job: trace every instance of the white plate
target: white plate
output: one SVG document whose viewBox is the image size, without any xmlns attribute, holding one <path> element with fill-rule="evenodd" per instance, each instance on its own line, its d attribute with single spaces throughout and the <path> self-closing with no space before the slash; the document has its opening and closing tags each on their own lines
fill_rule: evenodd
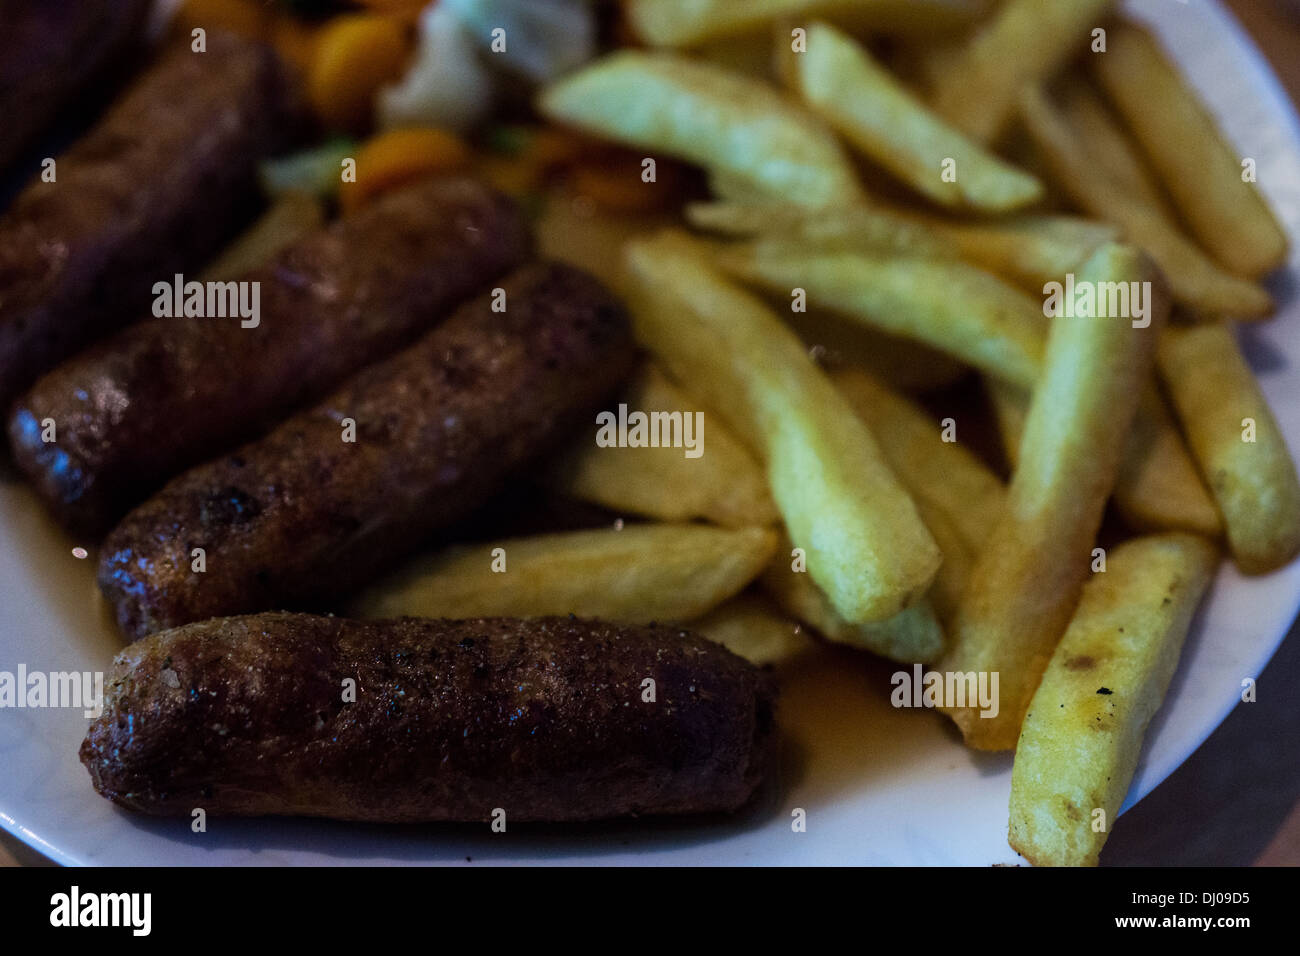
<svg viewBox="0 0 1300 956">
<path fill-rule="evenodd" d="M 486 828 L 386 828 L 293 820 L 251 821 L 209 820 L 206 834 L 191 834 L 187 821 L 144 820 L 117 810 L 94 793 L 76 755 L 87 722 L 77 710 L 0 710 L 0 823 L 39 850 L 66 864 L 286 864 L 447 862 L 582 863 L 993 864 L 1020 860 L 1005 842 L 1011 755 L 977 755 L 963 749 L 945 719 L 933 713 L 900 712 L 887 705 L 891 667 L 843 652 L 787 676 L 781 722 L 790 743 L 783 751 L 778 781 L 744 819 L 684 824 L 621 824 L 582 829 L 490 835 Z M 1153 724 L 1128 804 L 1144 796 L 1194 751 L 1238 701 L 1242 679 L 1258 675 L 1288 629 L 1300 602 L 1300 563 L 1265 578 L 1245 579 L 1226 566 L 1188 641 L 1167 702 Z M 45 518 L 28 490 L 11 478 L 0 486 L 0 610 L 0 670 L 59 671 L 105 668 L 118 642 L 95 597 L 92 563 L 72 557 L 74 545 Z M 1294 247 L 1300 246 L 1300 129 L 1291 106 L 1261 58 L 1234 22 L 1217 6 L 1203 0 L 1141 0 L 1129 8 L 1156 27 L 1244 155 L 1257 159 L 1260 184 L 1287 227 Z M 1299 257 L 1294 251 L 1286 277 L 1274 285 L 1285 304 L 1276 321 L 1248 334 L 1248 351 L 1292 449 L 1300 446 L 1300 308 L 1290 288 Z M 807 831 L 792 833 L 790 811 L 798 806 L 807 812 Z"/>
</svg>

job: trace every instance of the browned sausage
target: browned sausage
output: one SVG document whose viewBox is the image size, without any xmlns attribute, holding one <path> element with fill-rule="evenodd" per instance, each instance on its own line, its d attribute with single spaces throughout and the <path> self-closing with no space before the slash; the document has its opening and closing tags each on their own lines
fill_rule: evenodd
<svg viewBox="0 0 1300 956">
<path fill-rule="evenodd" d="M 193 53 L 187 44 L 170 49 L 130 87 L 87 135 L 57 159 L 55 182 L 30 182 L 0 224 L 0 407 L 4 407 L 42 372 L 123 323 L 150 313 L 153 283 L 201 264 L 255 212 L 259 201 L 255 178 L 257 161 L 277 145 L 288 123 L 285 91 L 277 58 L 267 48 L 215 32 L 208 37 L 206 53 Z"/>
<path fill-rule="evenodd" d="M 139 50 L 152 0 L 79 0 L 75 2 L 52 2 L 48 0 L 0 0 L 0 118 L 0 173 L 82 95 L 96 100 L 98 91 L 88 88 L 114 74 L 128 55 Z"/>
<path fill-rule="evenodd" d="M 200 622 L 151 636 L 119 653 L 109 683 L 104 713 L 92 723 L 80 753 L 98 792 L 126 808 L 153 815 L 189 815 L 198 807 L 213 815 L 298 815 L 381 822 L 488 821 L 504 810 L 504 822 L 581 821 L 632 815 L 730 811 L 745 805 L 764 775 L 773 728 L 773 688 L 769 676 L 717 644 L 669 627 L 623 627 L 572 618 L 360 621 L 275 612 Z M 354 682 L 353 700 L 344 701 L 348 681 Z"/>
<path fill-rule="evenodd" d="M 525 221 L 512 203 L 473 180 L 436 178 L 390 194 L 362 211 L 308 237 L 249 275 L 222 278 L 259 283 L 260 315 L 256 327 L 245 327 L 238 318 L 152 318 L 134 325 L 49 372 L 15 403 L 8 426 L 14 458 L 45 502 L 66 526 L 84 534 L 99 534 L 175 474 L 256 435 L 305 402 L 318 400 L 353 372 L 411 342 L 460 304 L 527 260 L 532 248 Z M 44 423 L 53 421 L 55 442 L 46 442 Z"/>
<path fill-rule="evenodd" d="M 503 283 L 504 301 L 491 293 L 468 304 L 411 348 L 358 374 L 322 404 L 290 418 L 262 439 L 181 475 L 125 518 L 103 543 L 98 579 L 123 631 L 132 637 L 206 618 L 278 608 L 316 609 L 340 598 L 497 491 L 512 472 L 550 448 L 565 429 L 596 406 L 625 376 L 635 356 L 626 313 L 606 289 L 586 274 L 561 264 L 528 266 Z M 195 572 L 193 551 L 202 547 L 205 571 Z M 349 421 L 355 423 L 355 442 L 345 441 Z"/>
</svg>

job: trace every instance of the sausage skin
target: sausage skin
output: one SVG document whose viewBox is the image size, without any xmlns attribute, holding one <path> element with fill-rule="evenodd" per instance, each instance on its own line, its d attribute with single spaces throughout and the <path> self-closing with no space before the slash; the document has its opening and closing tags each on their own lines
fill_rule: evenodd
<svg viewBox="0 0 1300 956">
<path fill-rule="evenodd" d="M 211 33 L 204 53 L 191 53 L 188 43 L 170 49 L 135 81 L 89 132 L 56 161 L 56 181 L 33 180 L 19 195 L 0 225 L 0 407 L 5 407 L 41 373 L 128 320 L 149 314 L 153 283 L 201 264 L 255 212 L 259 201 L 255 177 L 258 160 L 273 150 L 289 125 L 290 101 L 277 58 L 265 47 L 224 34 Z"/>
<path fill-rule="evenodd" d="M 239 318 L 152 318 L 132 326 L 49 372 L 15 403 L 8 422 L 13 457 L 43 501 L 66 527 L 84 535 L 101 535 L 128 510 L 181 471 L 258 434 L 304 403 L 319 400 L 349 375 L 407 345 L 453 309 L 526 261 L 533 251 L 527 225 L 514 204 L 474 180 L 432 179 L 394 193 L 306 238 L 247 275 L 220 278 L 259 283 L 260 315 L 256 327 L 243 327 Z M 46 443 L 43 422 L 54 421 L 57 441 Z"/>
<path fill-rule="evenodd" d="M 634 358 L 629 322 L 617 300 L 591 276 L 565 265 L 540 264 L 523 268 L 503 283 L 504 300 L 491 293 L 469 303 L 410 348 L 362 371 L 324 402 L 285 421 L 263 438 L 180 476 L 124 518 L 102 545 L 98 579 L 124 633 L 133 638 L 194 621 L 277 608 L 318 609 L 354 590 L 500 489 L 511 473 L 546 450 L 623 380 Z M 204 548 L 205 571 L 194 571 L 194 550 Z M 356 441 L 345 441 L 352 422 Z"/>
<path fill-rule="evenodd" d="M 770 676 L 713 642 L 672 627 L 622 627 L 574 618 L 356 621 L 311 615 L 275 612 L 200 622 L 156 634 L 127 648 L 115 660 L 102 715 L 93 722 L 79 752 L 97 791 L 119 805 L 150 815 L 189 815 L 197 807 L 216 815 L 295 815 L 378 822 L 489 821 L 499 807 L 509 823 L 582 821 L 636 815 L 732 811 L 747 803 L 766 771 L 773 724 L 774 689 Z M 355 701 L 344 702 L 347 680 L 355 681 Z M 645 700 L 644 680 L 654 680 L 654 701 Z"/>
<path fill-rule="evenodd" d="M 87 88 L 112 73 L 143 40 L 152 0 L 80 0 L 74 3 L 45 0 L 0 0 L 0 83 L 0 147 L 0 172 L 10 165 Z"/>
</svg>

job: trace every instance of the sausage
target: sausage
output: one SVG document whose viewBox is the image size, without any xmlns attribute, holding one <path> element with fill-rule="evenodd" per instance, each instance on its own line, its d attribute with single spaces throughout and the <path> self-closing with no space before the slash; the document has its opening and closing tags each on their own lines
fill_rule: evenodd
<svg viewBox="0 0 1300 956">
<path fill-rule="evenodd" d="M 5 27 L 0 36 L 0 115 L 5 118 L 0 127 L 0 172 L 14 162 L 46 128 L 92 86 L 114 73 L 143 40 L 152 0 L 84 0 L 74 3 L 39 0 L 0 0 L 0 21 Z"/>
<path fill-rule="evenodd" d="M 713 642 L 672 627 L 622 627 L 574 618 L 356 621 L 312 615 L 273 612 L 199 622 L 156 634 L 125 649 L 114 661 L 103 712 L 91 725 L 79 753 L 97 792 L 125 808 L 155 816 L 188 816 L 198 807 L 210 815 L 299 815 L 372 822 L 489 821 L 498 810 L 510 823 L 583 821 L 634 815 L 735 811 L 750 799 L 767 769 L 773 732 L 774 688 L 770 676 Z"/>
<path fill-rule="evenodd" d="M 502 284 L 502 298 L 492 292 L 468 304 L 410 348 L 359 373 L 321 404 L 291 417 L 263 438 L 178 477 L 124 518 L 102 543 L 98 579 L 123 631 L 133 638 L 193 621 L 270 609 L 320 609 L 322 602 L 337 601 L 499 490 L 511 473 L 545 451 L 623 381 L 634 359 L 629 323 L 621 304 L 593 278 L 566 265 L 538 264 L 523 268 Z M 195 571 L 194 549 L 200 548 L 205 570 Z"/>
<path fill-rule="evenodd" d="M 13 456 L 39 495 L 64 525 L 82 534 L 97 535 L 177 473 L 261 433 L 292 410 L 326 395 L 350 374 L 410 343 L 454 308 L 530 258 L 532 241 L 523 217 L 511 202 L 471 179 L 433 180 L 398 191 L 306 238 L 250 274 L 223 278 L 258 283 L 259 315 L 255 328 L 236 318 L 152 318 L 129 327 L 47 374 L 13 405 L 8 424 Z M 44 442 L 49 421 L 54 422 L 53 442 Z"/>
<path fill-rule="evenodd" d="M 0 407 L 5 407 L 40 374 L 127 320 L 149 313 L 153 283 L 200 264 L 257 211 L 256 164 L 274 148 L 287 125 L 290 100 L 276 57 L 263 46 L 215 32 L 207 37 L 207 53 L 193 53 L 188 44 L 171 49 L 143 73 L 87 134 L 57 160 L 55 182 L 36 178 L 21 192 L 0 225 Z"/>
</svg>

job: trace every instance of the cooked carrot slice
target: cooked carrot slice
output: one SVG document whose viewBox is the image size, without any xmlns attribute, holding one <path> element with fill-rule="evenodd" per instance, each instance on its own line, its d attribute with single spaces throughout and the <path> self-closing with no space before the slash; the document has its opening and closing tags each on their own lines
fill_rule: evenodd
<svg viewBox="0 0 1300 956">
<path fill-rule="evenodd" d="M 377 135 L 365 143 L 356 156 L 357 170 L 355 183 L 343 183 L 340 190 L 340 203 L 344 211 L 358 208 L 377 195 L 400 185 L 431 174 L 454 171 L 467 165 L 472 157 L 471 151 L 456 135 L 437 128 L 409 128 L 394 130 Z"/>
<path fill-rule="evenodd" d="M 323 27 L 317 40 L 307 85 L 311 102 L 318 115 L 327 126 L 352 132 L 363 131 L 371 122 L 375 96 L 379 89 L 401 77 L 411 46 L 409 27 L 398 19 L 372 14 L 338 16 Z"/>
</svg>

